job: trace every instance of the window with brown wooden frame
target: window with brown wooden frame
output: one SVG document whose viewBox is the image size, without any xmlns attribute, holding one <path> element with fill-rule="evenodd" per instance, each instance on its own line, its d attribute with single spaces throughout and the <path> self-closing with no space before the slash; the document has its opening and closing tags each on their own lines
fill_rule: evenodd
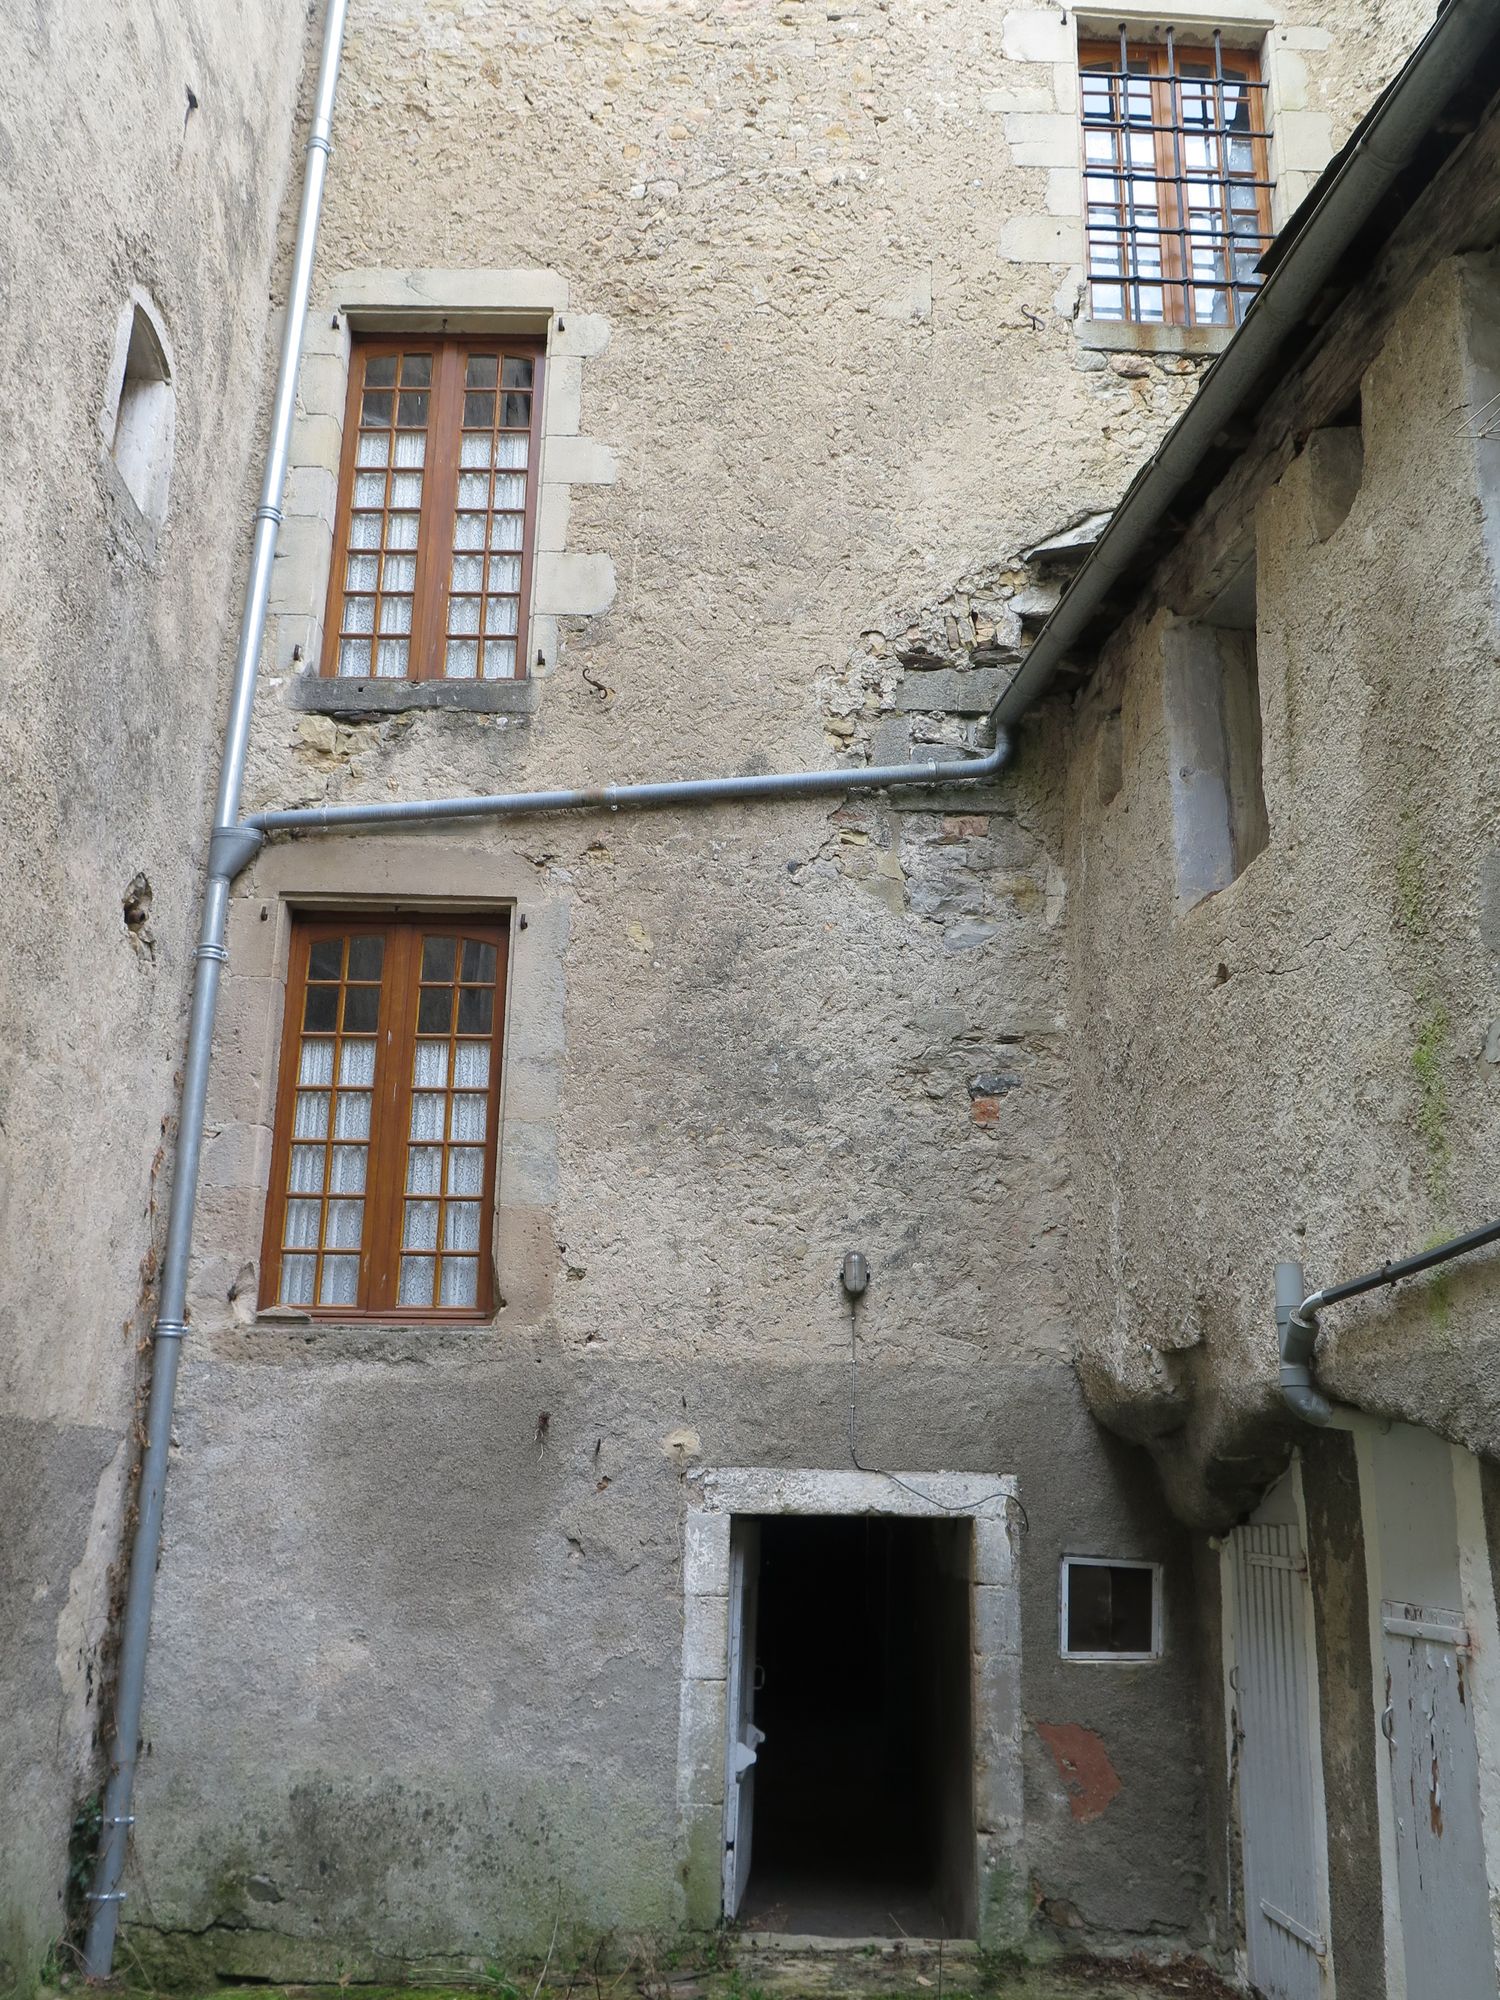
<svg viewBox="0 0 1500 2000">
<path fill-rule="evenodd" d="M 492 1239 L 507 931 L 503 921 L 440 917 L 419 921 L 378 918 L 298 918 L 294 924 L 263 1249 L 261 1302 L 336 1317 L 477 1318 L 494 1310 Z"/>
<path fill-rule="evenodd" d="M 1083 42 L 1080 51 L 1089 318 L 1096 320 L 1191 326 L 1237 326 L 1260 283 L 1255 267 L 1271 239 L 1271 194 L 1265 85 L 1254 53 L 1225 47 L 1217 32 L 1209 46 L 1186 46 L 1168 28 L 1161 42 Z"/>
<path fill-rule="evenodd" d="M 353 347 L 322 672 L 342 678 L 496 680 L 525 675 L 544 359 L 540 338 L 411 338 L 358 339 Z"/>
</svg>

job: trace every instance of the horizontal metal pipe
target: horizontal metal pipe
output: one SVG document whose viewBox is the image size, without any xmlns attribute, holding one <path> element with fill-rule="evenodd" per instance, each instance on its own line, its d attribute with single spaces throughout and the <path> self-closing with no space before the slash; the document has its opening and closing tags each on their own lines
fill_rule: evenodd
<svg viewBox="0 0 1500 2000">
<path fill-rule="evenodd" d="M 999 728 L 993 749 L 980 757 L 794 773 L 750 774 L 726 777 L 534 791 L 421 801 L 355 803 L 267 810 L 249 815 L 241 824 L 262 833 L 339 829 L 580 810 L 704 805 L 744 800 L 789 799 L 846 792 L 951 783 L 969 783 L 997 775 L 1009 761 L 1012 746 L 1008 732 Z"/>
<path fill-rule="evenodd" d="M 1495 1220 L 1465 1234 L 1403 1259 L 1385 1264 L 1376 1270 L 1310 1294 L 1299 1305 L 1292 1318 L 1300 1323 L 1315 1322 L 1318 1312 L 1331 1305 L 1390 1285 L 1500 1240 L 1500 1220 Z"/>
</svg>

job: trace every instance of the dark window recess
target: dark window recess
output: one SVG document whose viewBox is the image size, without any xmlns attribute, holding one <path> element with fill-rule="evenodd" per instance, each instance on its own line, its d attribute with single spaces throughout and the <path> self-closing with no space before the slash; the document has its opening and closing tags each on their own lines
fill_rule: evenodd
<svg viewBox="0 0 1500 2000">
<path fill-rule="evenodd" d="M 1153 1566 L 1067 1560 L 1065 1567 L 1063 1654 L 1150 1657 L 1157 1652 L 1156 1611 L 1157 1572 Z"/>
</svg>

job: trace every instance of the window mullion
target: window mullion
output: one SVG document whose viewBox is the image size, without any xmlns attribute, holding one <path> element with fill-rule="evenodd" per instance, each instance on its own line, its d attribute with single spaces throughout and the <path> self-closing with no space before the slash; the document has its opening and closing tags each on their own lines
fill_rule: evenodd
<svg viewBox="0 0 1500 2000">
<path fill-rule="evenodd" d="M 371 1198 L 367 1212 L 366 1295 L 362 1303 L 368 1310 L 394 1308 L 399 1255 L 399 1232 L 410 1102 L 411 1044 L 416 990 L 412 972 L 413 951 L 420 950 L 420 935 L 409 926 L 394 925 L 386 931 L 386 963 L 390 969 L 377 1055 L 376 1100 L 373 1110 L 370 1172 Z"/>
<path fill-rule="evenodd" d="M 1155 47 L 1143 52 L 1152 74 L 1152 111 L 1158 192 L 1158 222 L 1161 233 L 1161 264 L 1164 322 L 1179 325 L 1186 320 L 1185 266 L 1186 254 L 1182 233 L 1185 226 L 1186 206 L 1178 177 L 1181 152 L 1180 136 L 1176 130 L 1181 106 L 1181 91 L 1175 76 L 1175 59 L 1169 66 L 1166 50 Z"/>
<path fill-rule="evenodd" d="M 442 678 L 445 669 L 443 645 L 456 498 L 459 423 L 462 409 L 463 342 L 448 340 L 435 343 L 432 421 L 429 433 L 430 458 L 423 496 L 417 584 L 421 639 L 413 665 L 413 678 Z"/>
</svg>

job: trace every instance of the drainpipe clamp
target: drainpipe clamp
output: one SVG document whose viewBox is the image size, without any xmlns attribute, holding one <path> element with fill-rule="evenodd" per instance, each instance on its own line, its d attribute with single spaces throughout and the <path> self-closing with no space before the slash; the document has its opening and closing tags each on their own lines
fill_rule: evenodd
<svg viewBox="0 0 1500 2000">
<path fill-rule="evenodd" d="M 155 1323 L 152 1330 L 153 1340 L 170 1339 L 181 1339 L 185 1337 L 188 1329 L 184 1321 L 162 1319 Z M 125 1823 L 122 1821 L 113 1821 L 109 1823 Z"/>
<path fill-rule="evenodd" d="M 113 1891 L 91 1891 L 87 1893 L 85 1900 L 94 1903 L 123 1903 L 127 1898 L 128 1891 L 120 1890 Z"/>
</svg>

